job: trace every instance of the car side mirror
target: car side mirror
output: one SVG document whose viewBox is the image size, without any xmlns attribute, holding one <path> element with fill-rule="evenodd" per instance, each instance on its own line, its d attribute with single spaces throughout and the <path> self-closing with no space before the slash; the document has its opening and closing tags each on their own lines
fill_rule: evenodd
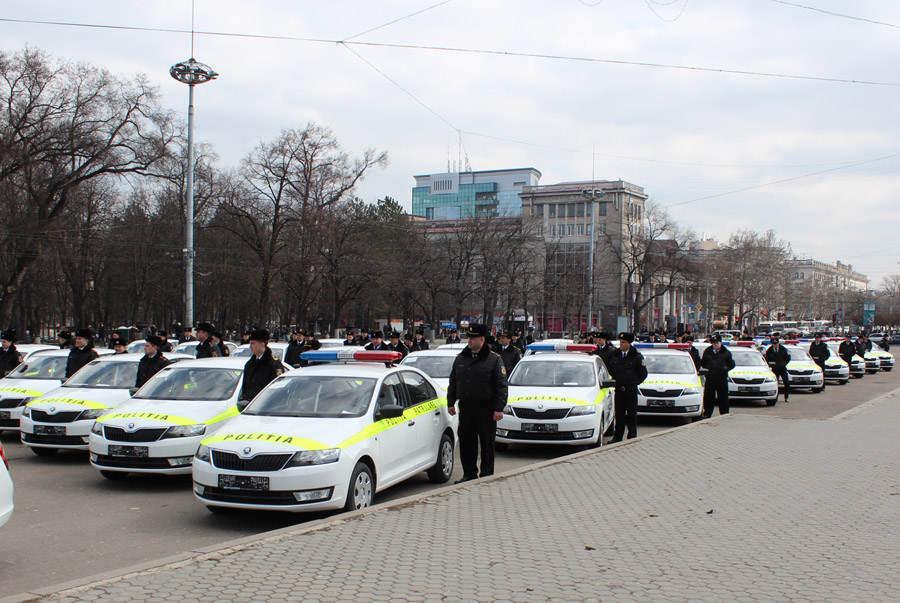
<svg viewBox="0 0 900 603">
<path fill-rule="evenodd" d="M 388 404 L 383 406 L 376 412 L 375 419 L 378 420 L 389 418 L 396 418 L 402 416 L 404 411 L 403 407 L 393 404 Z"/>
<path fill-rule="evenodd" d="M 614 379 L 603 379 L 601 383 L 601 387 L 604 388 L 614 388 L 616 385 L 616 380 Z"/>
<path fill-rule="evenodd" d="M 140 388 L 136 387 L 132 387 L 128 389 L 130 397 L 131 396 L 135 396 L 134 395 L 138 390 Z"/>
<path fill-rule="evenodd" d="M 701 368 L 698 370 L 698 374 L 703 375 L 707 375 L 709 371 L 707 368 Z"/>
<path fill-rule="evenodd" d="M 236 406 L 239 412 L 243 412 L 244 409 L 249 405 L 250 401 L 251 400 L 242 399 L 237 402 Z"/>
</svg>

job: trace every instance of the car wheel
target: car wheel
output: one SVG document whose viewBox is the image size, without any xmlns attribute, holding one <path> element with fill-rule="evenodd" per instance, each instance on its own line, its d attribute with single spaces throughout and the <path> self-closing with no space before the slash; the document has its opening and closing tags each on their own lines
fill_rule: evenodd
<svg viewBox="0 0 900 603">
<path fill-rule="evenodd" d="M 849 379 L 844 379 L 846 380 L 840 380 L 837 382 L 841 385 L 846 385 L 849 381 Z"/>
<path fill-rule="evenodd" d="M 56 448 L 34 447 L 30 447 L 31 451 L 35 454 L 39 456 L 52 456 L 58 453 L 58 449 Z"/>
<path fill-rule="evenodd" d="M 435 465 L 427 471 L 428 478 L 433 483 L 444 483 L 448 481 L 452 474 L 454 466 L 454 447 L 451 437 L 446 433 L 442 435 Z"/>
<path fill-rule="evenodd" d="M 880 369 L 886 372 L 890 372 L 891 371 L 893 367 L 887 367 L 882 369 Z"/>
<path fill-rule="evenodd" d="M 496 442 L 495 440 L 494 447 L 495 451 L 502 451 L 500 452 L 506 451 L 510 448 L 508 443 L 500 442 Z"/>
<path fill-rule="evenodd" d="M 212 513 L 218 515 L 228 514 L 233 513 L 234 509 L 226 507 L 207 505 L 207 510 Z"/>
<path fill-rule="evenodd" d="M 353 472 L 349 483 L 346 501 L 344 511 L 351 511 L 369 507 L 372 503 L 374 496 L 374 479 L 370 468 L 364 463 L 360 462 L 356 466 Z"/>
<path fill-rule="evenodd" d="M 817 394 L 818 394 L 824 391 L 825 387 L 824 384 L 822 387 L 818 388 L 812 388 L 811 391 L 812 393 Z"/>
<path fill-rule="evenodd" d="M 775 406 L 777 402 L 777 397 L 776 399 L 770 400 L 766 400 L 767 407 L 768 406 Z"/>
<path fill-rule="evenodd" d="M 100 473 L 104 478 L 114 481 L 118 481 L 126 479 L 128 476 L 128 472 L 112 471 L 101 470 Z"/>
</svg>

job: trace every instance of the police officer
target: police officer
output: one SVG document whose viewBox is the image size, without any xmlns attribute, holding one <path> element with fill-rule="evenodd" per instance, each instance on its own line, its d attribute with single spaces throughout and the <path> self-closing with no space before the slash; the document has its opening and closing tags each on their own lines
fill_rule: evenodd
<svg viewBox="0 0 900 603">
<path fill-rule="evenodd" d="M 852 360 L 856 353 L 856 347 L 852 340 L 850 333 L 844 335 L 844 339 L 839 346 L 838 350 L 838 354 L 849 366 L 852 365 Z"/>
<path fill-rule="evenodd" d="M 631 439 L 637 436 L 637 428 L 636 424 L 638 387 L 647 377 L 647 371 L 643 357 L 633 345 L 634 339 L 634 334 L 630 332 L 621 332 L 618 336 L 620 349 L 614 352 L 610 357 L 607 367 L 612 377 L 616 380 L 615 407 L 615 427 L 614 436 L 610 443 L 621 442 L 627 426 L 627 437 Z"/>
<path fill-rule="evenodd" d="M 503 362 L 508 377 L 516 365 L 521 359 L 521 352 L 517 346 L 512 345 L 511 336 L 508 331 L 501 331 L 498 336 L 498 342 L 500 347 L 499 354 Z"/>
<path fill-rule="evenodd" d="M 790 388 L 789 378 L 786 367 L 790 360 L 790 353 L 780 343 L 778 334 L 773 334 L 770 339 L 771 345 L 766 349 L 765 356 L 767 362 L 777 377 L 781 379 L 783 386 L 785 403 L 789 402 Z"/>
<path fill-rule="evenodd" d="M 298 330 L 294 330 L 291 336 L 291 340 L 286 349 L 284 356 L 285 364 L 294 368 L 301 366 L 301 354 L 303 351 L 303 338 L 302 331 Z M 345 341 L 345 345 L 353 345 L 351 344 L 347 344 Z"/>
<path fill-rule="evenodd" d="M 67 379 L 91 361 L 97 358 L 98 354 L 93 348 L 93 333 L 87 329 L 77 329 L 75 335 L 74 346 L 69 353 L 66 366 L 65 378 Z"/>
<path fill-rule="evenodd" d="M 121 340 L 118 333 L 114 330 L 109 336 L 108 348 L 114 350 L 116 347 L 116 343 Z"/>
<path fill-rule="evenodd" d="M 207 358 L 220 357 L 221 353 L 219 347 L 214 345 L 212 340 L 211 335 L 215 329 L 211 323 L 207 322 L 200 322 L 196 328 L 196 336 L 199 343 L 196 349 L 196 358 L 200 359 Z"/>
<path fill-rule="evenodd" d="M 376 330 L 371 333 L 371 341 L 363 347 L 365 350 L 374 351 L 381 351 L 389 349 L 388 345 L 383 341 L 383 336 L 381 330 Z"/>
<path fill-rule="evenodd" d="M 420 328 L 415 331 L 415 339 L 413 343 L 414 348 L 410 348 L 414 351 L 429 350 L 429 345 L 428 341 L 424 337 L 424 331 Z"/>
<path fill-rule="evenodd" d="M 210 337 L 212 344 L 218 348 L 220 357 L 226 357 L 230 356 L 230 351 L 223 341 L 223 335 L 221 331 L 216 330 L 211 333 Z M 164 347 L 162 351 L 166 351 Z"/>
<path fill-rule="evenodd" d="M 701 362 L 701 358 L 699 353 L 697 349 L 693 344 L 694 340 L 692 335 L 687 334 L 683 336 L 683 342 L 689 344 L 688 352 L 695 366 L 695 368 L 699 370 Z"/>
<path fill-rule="evenodd" d="M 814 341 L 810 344 L 809 349 L 810 355 L 816 363 L 823 371 L 823 376 L 825 371 L 825 363 L 831 354 L 827 344 L 822 341 L 822 333 L 817 332 L 814 336 Z M 825 388 L 825 381 L 823 380 L 822 392 Z"/>
<path fill-rule="evenodd" d="M 401 334 L 398 331 L 394 330 L 389 333 L 389 342 L 388 347 L 390 351 L 399 352 L 404 357 L 409 354 L 409 348 L 404 343 L 400 341 Z"/>
<path fill-rule="evenodd" d="M 348 329 L 347 333 L 347 337 L 342 343 L 343 346 L 355 346 L 359 345 L 356 338 L 354 333 Z"/>
<path fill-rule="evenodd" d="M 162 344 L 159 351 L 165 353 L 172 352 L 172 346 L 167 337 L 166 331 L 159 331 L 157 334 L 161 340 Z"/>
<path fill-rule="evenodd" d="M 512 344 L 519 348 L 520 352 L 524 355 L 527 348 L 527 344 L 530 343 L 533 343 L 533 340 L 530 342 L 527 341 L 527 339 L 522 337 L 521 331 L 516 331 L 512 337 Z"/>
<path fill-rule="evenodd" d="M 597 347 L 592 354 L 599 355 L 605 366 L 609 367 L 609 362 L 612 355 L 618 350 L 611 344 L 612 334 L 606 331 L 601 331 L 595 335 L 594 340 Z"/>
<path fill-rule="evenodd" d="M 245 365 L 244 369 L 242 389 L 240 399 L 250 401 L 269 383 L 284 372 L 284 366 L 275 358 L 267 344 L 270 338 L 269 332 L 264 329 L 258 329 L 250 332 L 249 343 L 252 355 Z"/>
<path fill-rule="evenodd" d="M 178 338 L 179 344 L 187 342 L 196 341 L 196 338 L 192 334 L 192 329 L 189 327 L 185 327 L 183 330 L 182 335 Z"/>
<path fill-rule="evenodd" d="M 403 342 L 410 352 L 417 351 L 413 335 L 406 333 L 403 337 Z"/>
<path fill-rule="evenodd" d="M 494 446 L 497 421 L 502 418 L 502 412 L 507 403 L 508 387 L 506 371 L 502 359 L 485 345 L 485 338 L 488 333 L 487 326 L 479 324 L 470 324 L 467 334 L 467 347 L 456 356 L 451 371 L 447 393 L 448 410 L 451 415 L 456 415 L 456 402 L 459 401 L 459 424 L 458 431 L 460 454 L 463 470 L 463 477 L 455 483 L 460 483 L 476 479 L 479 475 L 477 462 L 479 445 L 481 449 L 480 477 L 492 476 L 494 469 Z"/>
<path fill-rule="evenodd" d="M 17 339 L 15 330 L 5 330 L 0 336 L 0 376 L 6 376 L 22 362 L 23 358 L 16 348 L 15 343 Z"/>
<path fill-rule="evenodd" d="M 461 343 L 461 339 L 459 337 L 457 333 L 457 329 L 454 328 L 450 330 L 449 336 L 446 339 L 446 344 Z"/>
<path fill-rule="evenodd" d="M 127 353 L 127 349 L 126 342 L 121 338 L 116 338 L 113 343 L 114 355 L 118 355 Z"/>
<path fill-rule="evenodd" d="M 144 355 L 139 361 L 135 386 L 139 388 L 143 386 L 147 381 L 161 369 L 170 364 L 170 360 L 163 355 L 162 348 L 165 342 L 161 337 L 154 335 L 150 335 L 145 339 L 144 348 Z"/>
<path fill-rule="evenodd" d="M 858 337 L 856 345 L 857 354 L 865 359 L 865 353 L 872 351 L 872 344 L 868 337 L 865 333 L 861 333 Z"/>
<path fill-rule="evenodd" d="M 73 340 L 72 335 L 69 331 L 64 330 L 59 332 L 57 336 L 60 349 L 69 349 L 73 348 L 74 344 Z"/>
<path fill-rule="evenodd" d="M 731 352 L 723 345 L 721 335 L 713 334 L 710 338 L 711 345 L 704 352 L 700 362 L 700 367 L 707 370 L 703 400 L 703 417 L 709 419 L 714 412 L 718 403 L 720 415 L 728 413 L 730 409 L 729 405 L 728 384 L 728 372 L 736 367 Z"/>
</svg>

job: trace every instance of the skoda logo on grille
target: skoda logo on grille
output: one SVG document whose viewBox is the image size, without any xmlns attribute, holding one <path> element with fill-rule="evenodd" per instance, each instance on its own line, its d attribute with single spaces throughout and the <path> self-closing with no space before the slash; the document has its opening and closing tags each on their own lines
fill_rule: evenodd
<svg viewBox="0 0 900 603">
<path fill-rule="evenodd" d="M 242 455 L 246 456 L 250 454 L 252 450 L 251 447 L 244 447 L 242 451 Z"/>
<path fill-rule="evenodd" d="M 664 385 L 662 384 L 658 384 L 656 387 L 657 391 L 661 392 L 666 390 L 664 389 L 666 389 Z"/>
<path fill-rule="evenodd" d="M 127 424 L 127 430 L 130 431 L 134 431 L 135 429 L 135 423 L 133 422 L 131 422 Z"/>
<path fill-rule="evenodd" d="M 49 408 L 49 414 L 55 414 L 56 412 L 56 408 L 57 407 L 53 406 Z"/>
<path fill-rule="evenodd" d="M 544 407 L 544 405 L 542 404 L 538 404 L 538 407 L 537 405 L 538 410 L 542 410 Z"/>
</svg>

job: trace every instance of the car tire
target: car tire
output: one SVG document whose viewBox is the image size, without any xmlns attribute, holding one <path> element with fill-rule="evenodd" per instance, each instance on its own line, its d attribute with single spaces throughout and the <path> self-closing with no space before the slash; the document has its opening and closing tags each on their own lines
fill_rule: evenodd
<svg viewBox="0 0 900 603">
<path fill-rule="evenodd" d="M 849 381 L 849 379 L 843 379 L 845 380 L 840 380 L 838 381 L 839 385 L 846 385 Z"/>
<path fill-rule="evenodd" d="M 508 443 L 500 442 L 496 442 L 495 440 L 494 447 L 495 451 L 498 451 L 503 452 L 508 450 L 509 449 L 509 445 Z"/>
<path fill-rule="evenodd" d="M 427 471 L 428 478 L 431 482 L 436 484 L 445 483 L 449 480 L 452 474 L 454 466 L 454 449 L 453 442 L 450 436 L 446 433 L 442 435 L 439 446 L 435 465 Z"/>
<path fill-rule="evenodd" d="M 30 447 L 31 451 L 35 454 L 39 456 L 52 456 L 57 454 L 58 450 L 57 448 L 34 447 Z"/>
<path fill-rule="evenodd" d="M 125 479 L 129 476 L 128 472 L 112 471 L 101 470 L 100 473 L 103 477 L 109 480 L 116 481 L 120 481 Z"/>
<path fill-rule="evenodd" d="M 815 394 L 818 394 L 824 391 L 825 387 L 824 386 L 820 388 L 811 388 L 811 392 Z"/>
<path fill-rule="evenodd" d="M 207 505 L 207 510 L 212 513 L 218 515 L 230 514 L 230 513 L 234 512 L 234 509 L 227 507 Z"/>
<path fill-rule="evenodd" d="M 891 371 L 893 367 L 887 367 L 882 369 L 880 369 L 886 372 L 890 372 Z"/>
<path fill-rule="evenodd" d="M 371 469 L 364 463 L 361 462 L 356 465 L 350 479 L 348 487 L 347 496 L 344 508 L 345 511 L 352 511 L 362 509 L 371 506 L 374 498 L 374 490 L 375 484 Z"/>
<path fill-rule="evenodd" d="M 775 406 L 777 403 L 777 397 L 776 399 L 770 400 L 766 400 L 766 405 L 770 407 Z"/>
</svg>

